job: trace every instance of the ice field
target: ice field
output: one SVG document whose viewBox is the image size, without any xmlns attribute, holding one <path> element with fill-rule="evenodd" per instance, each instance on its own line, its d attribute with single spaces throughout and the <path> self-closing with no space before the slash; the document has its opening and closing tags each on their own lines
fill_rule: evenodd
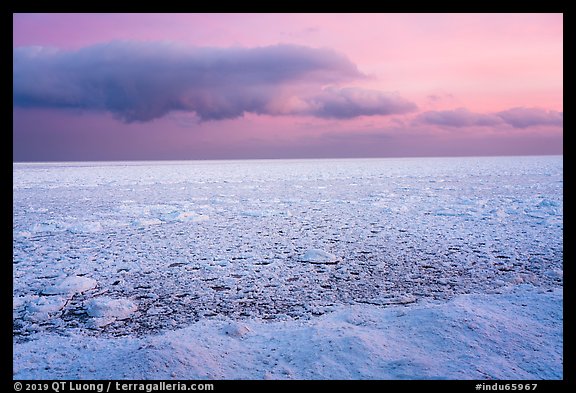
<svg viewBox="0 0 576 393">
<path fill-rule="evenodd" d="M 121 378 L 378 379 L 562 379 L 563 225 L 563 161 L 561 156 L 534 157 L 357 159 L 70 163 L 13 163 L 13 264 L 14 378 Z"/>
</svg>

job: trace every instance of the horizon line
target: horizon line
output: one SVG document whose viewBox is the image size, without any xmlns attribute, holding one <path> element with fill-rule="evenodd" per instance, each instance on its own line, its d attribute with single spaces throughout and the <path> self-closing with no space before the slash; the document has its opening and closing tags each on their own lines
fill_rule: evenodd
<svg viewBox="0 0 576 393">
<path fill-rule="evenodd" d="M 521 157 L 554 157 L 559 156 L 563 157 L 563 152 L 558 154 L 495 154 L 491 155 L 487 154 L 475 155 L 411 155 L 389 156 L 359 156 L 349 157 L 343 156 L 311 157 L 252 157 L 248 158 L 244 157 L 214 158 L 179 158 L 169 159 L 165 158 L 153 159 L 110 159 L 66 160 L 12 160 L 13 164 L 24 163 L 22 164 L 31 163 L 43 164 L 58 163 L 101 163 L 124 162 L 167 162 L 190 161 L 269 161 L 308 160 L 361 160 L 384 159 L 425 158 L 476 158 Z"/>
</svg>

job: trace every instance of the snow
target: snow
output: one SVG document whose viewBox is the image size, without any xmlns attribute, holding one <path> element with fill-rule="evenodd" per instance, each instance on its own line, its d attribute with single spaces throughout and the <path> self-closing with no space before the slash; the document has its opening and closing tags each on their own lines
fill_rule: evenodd
<svg viewBox="0 0 576 393">
<path fill-rule="evenodd" d="M 14 379 L 105 378 L 389 379 L 562 379 L 563 198 L 563 157 L 544 157 L 440 158 L 341 160 L 286 160 L 101 163 L 38 163 L 13 165 L 13 265 Z"/>
<path fill-rule="evenodd" d="M 529 284 L 500 295 L 461 295 L 446 303 L 434 302 L 409 307 L 397 306 L 386 308 L 362 305 L 339 307 L 333 312 L 309 321 L 266 322 L 254 320 L 239 322 L 226 320 L 204 320 L 182 329 L 142 337 L 105 338 L 87 337 L 75 334 L 64 336 L 46 334 L 33 341 L 16 345 L 14 379 L 212 379 L 546 379 L 562 379 L 562 323 L 562 291 L 542 292 Z"/>
</svg>

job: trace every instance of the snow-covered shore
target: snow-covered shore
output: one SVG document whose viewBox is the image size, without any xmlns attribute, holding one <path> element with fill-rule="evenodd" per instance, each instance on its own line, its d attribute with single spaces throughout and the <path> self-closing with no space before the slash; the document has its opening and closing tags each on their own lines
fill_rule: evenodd
<svg viewBox="0 0 576 393">
<path fill-rule="evenodd" d="M 47 333 L 39 335 L 32 341 L 15 345 L 14 379 L 335 379 L 562 379 L 562 290 L 545 292 L 529 285 L 520 285 L 500 294 L 478 295 L 461 295 L 450 301 L 406 306 L 381 307 L 372 305 L 358 305 L 339 308 L 332 312 L 307 321 L 291 321 L 269 322 L 252 320 L 234 321 L 227 318 L 200 321 L 186 328 L 139 338 L 99 338 L 77 335 L 63 336 Z"/>
</svg>

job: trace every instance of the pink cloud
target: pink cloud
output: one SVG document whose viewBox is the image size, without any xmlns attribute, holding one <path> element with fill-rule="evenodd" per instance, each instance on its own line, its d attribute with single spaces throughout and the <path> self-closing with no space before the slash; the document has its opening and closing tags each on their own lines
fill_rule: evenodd
<svg viewBox="0 0 576 393">
<path fill-rule="evenodd" d="M 562 154 L 563 74 L 563 14 L 530 14 L 18 14 L 14 15 L 13 44 L 16 49 L 26 46 L 51 46 L 71 51 L 119 40 L 191 46 L 250 50 L 286 44 L 339 53 L 368 78 L 342 79 L 310 84 L 294 80 L 289 83 L 272 85 L 259 106 L 255 94 L 246 99 L 244 84 L 234 82 L 240 92 L 235 98 L 221 93 L 201 102 L 199 111 L 210 118 L 210 106 L 221 97 L 231 110 L 217 122 L 198 123 L 198 118 L 183 112 L 185 104 L 170 95 L 144 97 L 141 108 L 167 102 L 148 123 L 126 124 L 116 122 L 99 99 L 86 97 L 86 86 L 75 82 L 77 98 L 84 106 L 57 112 L 42 108 L 14 109 L 14 158 L 53 157 L 117 157 L 166 158 L 172 155 L 184 158 L 273 155 L 359 155 L 496 154 Z M 438 124 L 414 124 L 413 119 L 432 116 L 450 122 L 450 111 L 460 107 L 467 111 L 452 127 Z M 103 108 L 99 113 L 88 111 L 90 102 Z M 389 112 L 403 102 L 414 106 Z M 41 85 L 27 87 L 29 94 Z M 81 76 L 77 81 L 89 81 Z"/>
</svg>

